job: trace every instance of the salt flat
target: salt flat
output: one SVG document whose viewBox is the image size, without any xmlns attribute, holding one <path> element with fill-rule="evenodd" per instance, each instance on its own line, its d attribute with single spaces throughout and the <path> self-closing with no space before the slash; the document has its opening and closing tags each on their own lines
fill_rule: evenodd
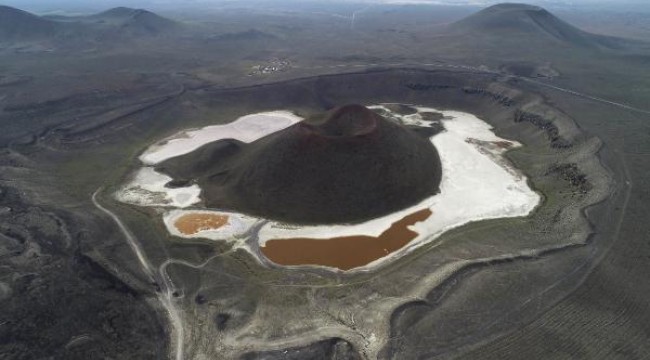
<svg viewBox="0 0 650 360">
<path fill-rule="evenodd" d="M 208 126 L 203 128 L 184 131 L 149 147 L 139 158 L 144 164 L 153 165 L 168 159 L 191 152 L 206 144 L 223 139 L 234 139 L 248 143 L 292 125 L 303 119 L 288 111 L 273 111 L 246 115 L 228 124 Z"/>
<path fill-rule="evenodd" d="M 120 201 L 141 206 L 160 207 L 171 207 L 184 208 L 199 202 L 200 189 L 198 185 L 192 185 L 187 187 L 173 188 L 164 187 L 173 178 L 155 171 L 154 167 L 144 166 L 137 171 L 133 176 L 130 181 L 116 192 L 115 197 Z"/>
<path fill-rule="evenodd" d="M 228 124 L 208 126 L 203 128 L 183 131 L 157 143 L 149 147 L 139 158 L 145 166 L 138 170 L 129 182 L 119 190 L 115 195 L 118 200 L 123 202 L 141 206 L 175 207 L 184 208 L 200 202 L 200 188 L 196 185 L 184 187 L 170 188 L 164 186 L 173 179 L 158 172 L 151 166 L 168 159 L 191 152 L 208 143 L 224 139 L 234 139 L 244 142 L 250 142 L 277 131 L 285 128 L 303 119 L 290 112 L 284 111 L 274 111 L 245 115 Z"/>
<path fill-rule="evenodd" d="M 417 204 L 385 216 L 361 223 L 320 226 L 304 226 L 268 221 L 260 228 L 258 235 L 259 246 L 263 247 L 268 240 L 304 238 L 326 240 L 335 237 L 363 235 L 378 236 L 396 222 L 413 213 L 428 208 L 433 212 L 432 217 L 408 227 L 419 234 L 416 238 L 399 250 L 358 269 L 368 269 L 398 256 L 438 237 L 445 232 L 470 222 L 491 219 L 526 216 L 531 213 L 541 200 L 540 196 L 528 186 L 527 178 L 510 164 L 504 156 L 505 152 L 522 145 L 496 136 L 489 124 L 469 113 L 416 106 L 418 113 L 404 116 L 391 112 L 391 116 L 408 125 L 428 126 L 431 122 L 424 121 L 418 114 L 422 112 L 440 112 L 444 117 L 439 121 L 445 130 L 430 139 L 440 155 L 442 166 L 442 180 L 440 186 L 440 193 L 425 199 Z M 210 126 L 201 129 L 183 132 L 149 148 L 140 158 L 144 164 L 153 164 L 180 155 L 188 153 L 209 142 L 230 138 L 250 142 L 298 122 L 302 119 L 285 110 L 244 116 L 229 124 Z M 255 224 L 263 220 L 237 213 L 200 209 L 196 210 L 170 210 L 162 217 L 171 235 L 188 238 L 205 238 L 215 240 L 232 240 L 243 235 Z M 200 190 L 196 185 L 184 188 L 169 189 L 164 187 L 165 182 L 171 179 L 154 171 L 150 166 L 144 166 L 116 198 L 122 201 L 143 206 L 169 206 L 182 208 L 198 203 Z M 190 235 L 182 234 L 174 225 L 175 220 L 184 215 L 193 213 L 209 213 L 229 216 L 228 224 L 218 229 L 204 230 Z M 390 111 L 381 105 L 370 107 Z M 240 242 L 240 246 L 247 247 L 244 242 Z"/>
</svg>

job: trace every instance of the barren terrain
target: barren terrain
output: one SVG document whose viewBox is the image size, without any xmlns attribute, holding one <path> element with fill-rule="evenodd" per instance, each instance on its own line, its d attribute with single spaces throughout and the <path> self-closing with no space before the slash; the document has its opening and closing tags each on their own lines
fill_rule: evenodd
<svg viewBox="0 0 650 360">
<path fill-rule="evenodd" d="M 350 7 L 340 7 L 341 17 L 314 11 L 296 12 L 223 9 L 206 15 L 211 21 L 188 21 L 178 15 L 183 29 L 161 34 L 121 33 L 119 42 L 100 42 L 90 39 L 3 40 L 0 44 L 0 301 L 0 357 L 10 359 L 52 358 L 57 359 L 390 359 L 645 358 L 650 352 L 648 337 L 650 320 L 650 283 L 643 280 L 649 271 L 648 176 L 650 161 L 648 44 L 637 41 L 575 43 L 572 37 L 549 36 L 553 21 L 543 23 L 545 31 L 511 31 L 509 37 L 491 28 L 445 32 L 432 20 L 441 17 L 440 8 L 391 6 L 388 11 Z M 236 243 L 248 233 L 238 233 L 233 242 L 179 237 L 168 233 L 163 214 L 157 208 L 123 204 L 113 196 L 152 153 L 148 146 L 184 130 L 223 125 L 248 114 L 289 108 L 301 117 L 348 103 L 399 103 L 471 113 L 492 126 L 497 136 L 524 145 L 506 152 L 507 159 L 528 178 L 528 185 L 543 197 L 530 216 L 470 222 L 373 271 L 343 273 L 314 268 L 285 268 L 263 263 Z M 190 206 L 194 192 L 161 200 Z M 278 71 L 251 72 L 266 64 Z"/>
</svg>

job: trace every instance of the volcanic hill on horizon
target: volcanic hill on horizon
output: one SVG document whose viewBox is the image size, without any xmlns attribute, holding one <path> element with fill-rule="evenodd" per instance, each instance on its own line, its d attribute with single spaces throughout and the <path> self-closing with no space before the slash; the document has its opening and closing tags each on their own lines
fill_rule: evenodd
<svg viewBox="0 0 650 360">
<path fill-rule="evenodd" d="M 138 9 L 123 7 L 118 7 L 87 17 L 90 19 L 95 19 L 114 26 L 122 32 L 126 31 L 131 33 L 153 35 L 163 33 L 172 30 L 178 26 L 176 22 L 158 15 L 152 12 L 142 9 Z"/>
<path fill-rule="evenodd" d="M 180 25 L 173 21 L 146 10 L 121 7 L 108 10 L 97 14 L 85 16 L 39 16 L 22 10 L 7 6 L 0 6 L 0 41 L 15 41 L 72 40 L 100 38 L 118 38 L 122 39 L 143 36 L 151 36 L 171 32 Z"/>
<path fill-rule="evenodd" d="M 55 36 L 57 32 L 61 31 L 64 26 L 54 21 L 46 19 L 22 10 L 7 6 L 0 5 L 0 41 L 15 40 L 25 40 L 41 38 L 49 38 Z"/>
<path fill-rule="evenodd" d="M 170 175 L 176 184 L 198 183 L 202 190 L 202 197 L 207 207 L 228 209 L 276 220 L 304 224 L 354 223 L 382 216 L 410 206 L 438 192 L 441 178 L 441 163 L 437 152 L 428 137 L 384 118 L 361 105 L 346 105 L 312 117 L 285 129 L 248 144 L 233 140 L 224 140 L 205 145 L 191 153 L 167 160 L 158 166 L 157 170 Z"/>
<path fill-rule="evenodd" d="M 448 30 L 455 33 L 470 34 L 477 34 L 509 38 L 517 36 L 522 36 L 528 39 L 544 39 L 579 47 L 595 47 L 616 49 L 620 47 L 628 40 L 612 37 L 588 33 L 562 20 L 542 7 L 518 3 L 503 3 L 488 7 L 476 13 L 458 21 L 450 25 Z"/>
</svg>

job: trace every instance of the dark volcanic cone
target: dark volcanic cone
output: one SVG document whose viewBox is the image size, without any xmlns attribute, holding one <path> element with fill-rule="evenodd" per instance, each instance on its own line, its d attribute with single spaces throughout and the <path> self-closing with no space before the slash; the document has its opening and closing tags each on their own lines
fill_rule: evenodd
<svg viewBox="0 0 650 360">
<path fill-rule="evenodd" d="M 229 140 L 212 143 L 192 153 L 166 161 L 158 168 L 178 180 L 195 179 L 203 189 L 202 195 L 208 207 L 228 208 L 268 218 L 296 223 L 343 223 L 358 222 L 390 213 L 414 204 L 426 197 L 437 193 L 441 175 L 441 166 L 437 151 L 428 139 L 402 126 L 389 121 L 360 105 L 347 105 L 307 119 L 302 122 L 249 144 Z"/>
<path fill-rule="evenodd" d="M 504 39 L 520 37 L 527 40 L 536 39 L 543 39 L 550 40 L 579 47 L 594 47 L 617 48 L 623 45 L 626 41 L 612 37 L 592 34 L 579 29 L 560 19 L 543 8 L 527 4 L 505 3 L 491 6 L 452 24 L 450 30 L 463 33 L 489 35 Z"/>
</svg>

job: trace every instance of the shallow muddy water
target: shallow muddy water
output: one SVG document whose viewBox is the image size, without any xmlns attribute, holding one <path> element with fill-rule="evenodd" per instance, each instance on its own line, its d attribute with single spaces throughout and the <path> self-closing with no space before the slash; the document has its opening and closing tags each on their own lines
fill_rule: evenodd
<svg viewBox="0 0 650 360">
<path fill-rule="evenodd" d="M 189 235 L 195 234 L 201 231 L 214 230 L 221 228 L 228 223 L 229 217 L 225 215 L 219 215 L 204 213 L 191 213 L 182 216 L 175 221 L 174 225 L 182 234 Z"/>
<path fill-rule="evenodd" d="M 363 235 L 335 237 L 328 239 L 294 238 L 290 239 L 279 239 L 267 241 L 264 247 L 261 247 L 262 253 L 272 262 L 282 265 L 317 265 L 337 268 L 343 270 L 347 270 L 363 266 L 388 255 L 400 249 L 417 237 L 418 233 L 408 227 L 427 219 L 432 215 L 431 209 L 424 209 L 406 216 L 393 224 L 377 237 Z"/>
</svg>

